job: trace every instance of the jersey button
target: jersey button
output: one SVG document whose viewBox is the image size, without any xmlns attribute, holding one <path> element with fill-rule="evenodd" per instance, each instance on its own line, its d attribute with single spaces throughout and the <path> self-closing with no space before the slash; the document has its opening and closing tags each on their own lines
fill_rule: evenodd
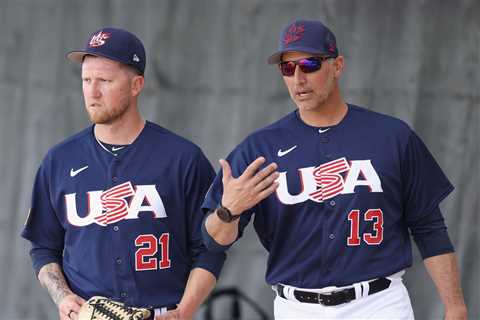
<svg viewBox="0 0 480 320">
<path fill-rule="evenodd" d="M 330 203 L 331 206 L 335 206 L 336 204 L 337 203 L 333 200 L 331 200 Z"/>
<path fill-rule="evenodd" d="M 112 179 L 113 181 L 117 181 L 117 177 L 115 176 L 113 176 Z"/>
<path fill-rule="evenodd" d="M 113 229 L 114 231 L 118 231 L 119 229 L 119 227 L 118 226 L 114 226 Z"/>
<path fill-rule="evenodd" d="M 322 143 L 327 143 L 329 142 L 329 138 L 324 136 L 320 136 L 322 137 L 319 137 L 319 141 Z"/>
<path fill-rule="evenodd" d="M 330 234 L 329 237 L 332 241 L 335 237 L 335 235 L 334 234 Z"/>
<path fill-rule="evenodd" d="M 122 292 L 121 295 L 122 299 L 123 298 L 127 297 L 127 293 L 126 292 Z"/>
<path fill-rule="evenodd" d="M 122 263 L 122 259 L 121 258 L 117 258 L 116 261 L 117 264 L 121 264 Z"/>
</svg>

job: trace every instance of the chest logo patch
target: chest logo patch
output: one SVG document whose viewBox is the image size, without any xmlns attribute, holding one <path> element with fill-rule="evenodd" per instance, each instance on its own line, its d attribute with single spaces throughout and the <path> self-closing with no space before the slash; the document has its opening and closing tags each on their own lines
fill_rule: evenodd
<svg viewBox="0 0 480 320">
<path fill-rule="evenodd" d="M 69 223 L 75 226 L 86 226 L 94 223 L 103 226 L 119 222 L 125 219 L 138 219 L 139 212 L 151 212 L 154 218 L 163 218 L 167 217 L 164 205 L 155 185 L 139 185 L 133 186 L 130 180 L 104 191 L 89 191 L 86 198 L 88 202 L 87 207 L 89 211 L 85 214 L 79 215 L 77 210 L 76 193 L 65 194 L 66 212 Z"/>
<path fill-rule="evenodd" d="M 290 194 L 287 181 L 287 172 L 281 172 L 277 180 L 279 186 L 276 192 L 278 199 L 284 204 L 294 204 L 304 202 L 308 200 L 321 203 L 338 195 L 343 194 L 354 194 L 356 186 L 365 186 L 369 188 L 370 192 L 383 192 L 380 179 L 370 160 L 353 160 L 349 162 L 343 157 L 320 165 L 298 169 L 299 177 L 301 181 L 302 190 L 297 194 Z"/>
</svg>

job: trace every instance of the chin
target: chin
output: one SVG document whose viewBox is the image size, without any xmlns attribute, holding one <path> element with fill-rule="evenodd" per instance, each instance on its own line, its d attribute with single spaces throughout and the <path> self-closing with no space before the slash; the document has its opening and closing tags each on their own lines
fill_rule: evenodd
<svg viewBox="0 0 480 320">
<path fill-rule="evenodd" d="M 93 113 L 89 113 L 89 118 L 92 123 L 99 124 L 103 124 L 108 123 L 110 119 L 105 115 Z"/>
<path fill-rule="evenodd" d="M 297 103 L 297 104 L 299 111 L 307 112 L 314 111 L 319 109 L 318 105 L 309 104 L 305 103 Z"/>
</svg>

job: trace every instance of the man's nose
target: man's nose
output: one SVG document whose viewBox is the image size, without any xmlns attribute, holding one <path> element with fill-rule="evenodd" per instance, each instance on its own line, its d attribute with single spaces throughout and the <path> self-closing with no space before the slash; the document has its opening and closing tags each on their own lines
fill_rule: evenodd
<svg viewBox="0 0 480 320">
<path fill-rule="evenodd" d="M 295 83 L 300 84 L 305 82 L 306 80 L 306 75 L 301 69 L 298 65 L 297 65 L 295 69 L 294 77 Z"/>
</svg>

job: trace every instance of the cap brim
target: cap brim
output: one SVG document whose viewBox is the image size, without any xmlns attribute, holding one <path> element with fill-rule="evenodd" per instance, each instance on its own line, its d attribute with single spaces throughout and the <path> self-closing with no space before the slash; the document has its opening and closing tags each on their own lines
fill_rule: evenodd
<svg viewBox="0 0 480 320">
<path fill-rule="evenodd" d="M 80 63 L 83 62 L 83 59 L 86 54 L 87 56 L 87 53 L 82 51 L 71 51 L 66 54 L 66 58 L 71 61 Z"/>
<path fill-rule="evenodd" d="M 284 52 L 276 52 L 269 57 L 267 61 L 268 64 L 277 64 L 281 61 L 281 57 L 283 53 Z"/>
<path fill-rule="evenodd" d="M 298 52 L 302 52 L 317 55 L 332 55 L 330 54 L 325 52 L 321 52 L 310 49 L 312 48 L 300 47 L 291 47 L 286 50 L 278 51 L 271 55 L 267 60 L 268 64 L 277 64 L 281 62 L 282 55 L 287 52 L 294 52 L 292 51 Z"/>
<path fill-rule="evenodd" d="M 120 61 L 116 58 L 105 55 L 99 53 L 95 53 L 83 51 L 71 51 L 66 54 L 66 58 L 71 61 L 75 62 L 82 63 L 85 56 L 88 55 L 107 58 L 112 60 L 117 61 L 124 63 L 125 62 Z"/>
</svg>

